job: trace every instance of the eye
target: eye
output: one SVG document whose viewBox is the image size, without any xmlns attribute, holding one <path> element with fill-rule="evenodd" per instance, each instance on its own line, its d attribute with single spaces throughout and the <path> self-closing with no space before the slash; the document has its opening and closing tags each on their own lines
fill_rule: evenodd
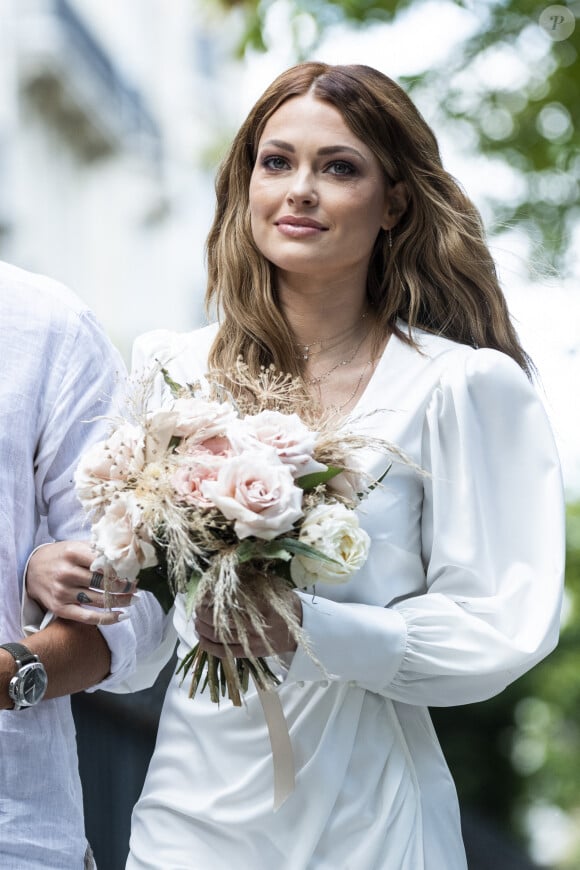
<svg viewBox="0 0 580 870">
<path fill-rule="evenodd" d="M 275 171 L 279 171 L 288 168 L 288 161 L 281 156 L 277 155 L 272 155 L 270 156 L 264 157 L 261 161 L 262 166 L 268 169 Z"/>
<path fill-rule="evenodd" d="M 327 167 L 326 171 L 337 176 L 351 176 L 356 173 L 356 169 L 354 165 L 346 161 L 334 161 Z"/>
</svg>

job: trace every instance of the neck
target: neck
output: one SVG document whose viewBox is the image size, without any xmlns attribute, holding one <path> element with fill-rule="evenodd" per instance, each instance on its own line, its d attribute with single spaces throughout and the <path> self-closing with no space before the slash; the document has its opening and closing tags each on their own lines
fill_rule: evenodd
<svg viewBox="0 0 580 870">
<path fill-rule="evenodd" d="M 311 347 L 331 343 L 359 330 L 364 321 L 367 310 L 366 294 L 364 286 L 360 288 L 336 284 L 332 287 L 305 287 L 303 283 L 297 291 L 287 286 L 278 288 L 278 296 L 282 309 L 295 336 L 297 347 Z"/>
</svg>

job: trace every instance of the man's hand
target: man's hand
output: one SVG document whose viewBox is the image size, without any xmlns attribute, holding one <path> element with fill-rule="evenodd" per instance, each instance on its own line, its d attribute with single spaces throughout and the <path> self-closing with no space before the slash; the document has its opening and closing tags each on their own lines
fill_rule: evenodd
<svg viewBox="0 0 580 870">
<path fill-rule="evenodd" d="M 26 577 L 27 594 L 44 609 L 62 618 L 90 625 L 104 625 L 117 623 L 124 615 L 121 609 L 130 605 L 136 593 L 136 584 L 122 579 L 112 580 L 112 589 L 105 591 L 103 587 L 103 574 L 91 572 L 91 566 L 96 556 L 94 549 L 86 542 L 69 541 L 43 545 L 34 552 L 29 562 Z"/>
</svg>

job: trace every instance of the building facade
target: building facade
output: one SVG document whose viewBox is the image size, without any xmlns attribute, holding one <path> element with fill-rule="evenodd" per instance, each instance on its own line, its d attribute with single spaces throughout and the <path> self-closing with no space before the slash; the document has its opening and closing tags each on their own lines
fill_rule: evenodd
<svg viewBox="0 0 580 870">
<path fill-rule="evenodd" d="M 183 0 L 172 0 L 170 15 L 163 0 L 124 0 L 123 5 L 109 0 L 0 0 L 0 257 L 28 269 L 43 272 L 67 283 L 90 304 L 128 360 L 134 336 L 155 327 L 186 329 L 204 322 L 203 299 L 205 284 L 203 246 L 213 209 L 213 180 L 215 144 L 225 138 L 221 105 L 226 106 L 231 52 L 219 21 L 201 17 L 198 4 Z"/>
</svg>

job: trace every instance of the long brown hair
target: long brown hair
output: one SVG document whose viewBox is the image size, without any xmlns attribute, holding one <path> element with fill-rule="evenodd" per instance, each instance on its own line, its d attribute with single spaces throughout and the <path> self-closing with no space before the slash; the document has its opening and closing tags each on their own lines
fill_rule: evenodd
<svg viewBox="0 0 580 870">
<path fill-rule="evenodd" d="M 383 168 L 387 187 L 403 180 L 409 195 L 409 204 L 392 232 L 391 245 L 387 233 L 381 229 L 372 253 L 367 278 L 367 298 L 382 336 L 391 332 L 413 345 L 411 329 L 416 326 L 472 346 L 494 348 L 510 355 L 529 376 L 534 367 L 518 341 L 485 239 L 480 214 L 453 177 L 443 169 L 435 136 L 407 94 L 392 80 L 373 68 L 362 65 L 333 66 L 312 61 L 288 69 L 273 82 L 253 108 L 235 138 L 216 178 L 217 207 L 207 243 L 208 277 L 206 304 L 209 311 L 216 304 L 222 318 L 210 356 L 211 367 L 230 368 L 240 354 L 254 372 L 271 363 L 279 370 L 301 375 L 300 362 L 296 360 L 294 336 L 277 302 L 272 267 L 256 247 L 251 232 L 249 212 L 249 185 L 261 135 L 270 116 L 287 100 L 311 91 L 316 98 L 335 106 L 352 132 L 370 148 Z M 404 320 L 410 329 L 399 329 L 398 319 Z"/>
</svg>

